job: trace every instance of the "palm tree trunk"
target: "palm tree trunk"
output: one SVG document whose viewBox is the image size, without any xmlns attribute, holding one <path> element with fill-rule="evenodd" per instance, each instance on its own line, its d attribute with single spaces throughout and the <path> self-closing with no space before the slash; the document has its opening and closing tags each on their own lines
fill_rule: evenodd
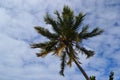
<svg viewBox="0 0 120 80">
<path fill-rule="evenodd" d="M 82 73 L 86 79 L 86 80 L 90 80 L 90 79 L 86 73 L 77 61 L 74 59 L 74 61 L 77 66 Z"/>
<path fill-rule="evenodd" d="M 77 62 L 75 58 L 73 58 L 74 61 L 77 66 L 82 73 L 83 75 L 86 79 L 86 80 L 90 80 L 90 79 L 86 73 L 80 65 L 78 61 Z M 69 54 L 68 48 L 65 48 L 67 52 L 68 56 Z"/>
</svg>

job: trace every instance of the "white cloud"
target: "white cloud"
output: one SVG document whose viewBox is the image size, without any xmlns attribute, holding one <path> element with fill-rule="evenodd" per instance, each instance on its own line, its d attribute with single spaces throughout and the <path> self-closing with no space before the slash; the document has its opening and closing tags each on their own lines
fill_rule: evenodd
<svg viewBox="0 0 120 80">
<path fill-rule="evenodd" d="M 119 0 L 111 0 L 113 1 L 106 0 L 102 0 L 98 1 L 94 0 L 85 1 L 79 0 L 64 0 L 32 0 L 1 0 L 0 3 L 0 56 L 0 79 L 3 80 L 10 80 L 8 79 L 17 80 L 40 80 L 72 80 L 84 79 L 84 78 L 81 73 L 77 69 L 76 71 L 75 65 L 70 69 L 67 67 L 65 71 L 65 77 L 61 77 L 58 73 L 60 69 L 59 63 L 60 63 L 59 59 L 55 58 L 50 55 L 44 59 L 38 58 L 35 56 L 35 52 L 39 51 L 30 49 L 29 43 L 34 42 L 39 42 L 44 41 L 45 38 L 43 38 L 37 34 L 33 28 L 35 25 L 39 25 L 50 29 L 50 26 L 49 26 L 44 23 L 43 16 L 44 16 L 46 12 L 51 12 L 49 13 L 53 15 L 54 10 L 57 10 L 62 11 L 63 6 L 66 4 L 70 5 L 73 10 L 74 8 L 76 14 L 80 11 L 82 11 L 88 14 L 85 19 L 85 24 L 90 24 L 91 28 L 93 28 L 97 26 L 99 26 L 104 29 L 105 29 L 105 32 L 100 36 L 94 38 L 87 41 L 84 41 L 84 44 L 89 47 L 96 51 L 95 57 L 94 55 L 93 58 L 86 60 L 85 56 L 81 57 L 80 59 L 83 63 L 82 65 L 83 67 L 89 75 L 96 75 L 97 79 L 98 80 L 100 80 L 107 79 L 108 75 L 103 75 L 105 74 L 112 70 L 116 72 L 115 73 L 116 80 L 120 80 L 119 79 L 120 70 L 119 72 L 120 62 L 119 64 L 120 59 L 119 55 L 120 51 L 120 43 L 119 45 L 120 37 L 119 35 L 120 29 L 119 30 L 120 25 L 120 21 L 119 10 L 118 10 L 120 6 L 119 4 Z M 113 62 L 115 63 L 110 63 Z"/>
</svg>

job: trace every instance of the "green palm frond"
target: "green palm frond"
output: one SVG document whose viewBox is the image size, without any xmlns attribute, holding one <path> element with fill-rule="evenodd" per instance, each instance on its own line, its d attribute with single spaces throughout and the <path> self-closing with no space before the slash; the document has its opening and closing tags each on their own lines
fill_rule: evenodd
<svg viewBox="0 0 120 80">
<path fill-rule="evenodd" d="M 87 54 L 87 58 L 91 57 L 95 54 L 94 51 L 90 50 L 85 49 L 87 48 L 81 47 L 80 49 L 86 56 Z"/>
<path fill-rule="evenodd" d="M 99 28 L 96 28 L 92 30 L 90 37 L 97 36 L 95 35 L 100 35 L 103 31 L 103 30 Z"/>
<path fill-rule="evenodd" d="M 82 31 L 79 33 L 79 37 L 80 36 L 88 32 L 89 25 L 86 25 L 82 27 Z"/>
<path fill-rule="evenodd" d="M 73 60 L 75 57 L 74 56 L 74 52 L 72 47 L 69 46 L 69 51 L 68 55 L 69 57 L 69 61 L 67 63 L 71 68 Z"/>
<path fill-rule="evenodd" d="M 47 52 L 44 48 L 40 53 L 36 53 L 37 57 L 44 57 L 50 52 Z"/>
<path fill-rule="evenodd" d="M 57 44 L 57 41 L 48 41 L 50 42 L 38 43 L 31 44 L 31 48 L 37 48 L 46 49 L 47 47 L 51 47 L 50 48 Z"/>
<path fill-rule="evenodd" d="M 57 16 L 58 24 L 62 25 L 63 24 L 63 20 L 59 12 L 56 10 L 55 13 Z"/>
<path fill-rule="evenodd" d="M 86 33 L 83 32 L 79 34 L 80 37 L 84 39 L 90 38 L 101 34 L 102 32 L 103 34 L 103 30 L 98 28 L 93 29 L 91 32 L 84 32 Z"/>
<path fill-rule="evenodd" d="M 42 49 L 41 52 L 37 53 L 36 52 L 37 57 L 45 57 L 51 52 L 55 51 L 55 49 L 51 48 L 47 49 Z"/>
<path fill-rule="evenodd" d="M 54 39 L 58 38 L 58 35 L 54 33 L 48 32 L 50 31 L 44 28 L 39 26 L 35 26 L 36 27 L 34 27 L 36 31 L 37 29 L 37 32 L 41 34 L 43 36 L 48 38 L 49 39 Z"/>
<path fill-rule="evenodd" d="M 69 28 L 69 30 L 72 26 L 74 22 L 74 13 L 68 6 L 64 6 L 62 14 L 63 23 L 63 27 L 67 29 Z"/>
<path fill-rule="evenodd" d="M 95 52 L 91 50 L 87 50 L 86 48 L 79 46 L 79 44 L 76 44 L 76 50 L 79 51 L 80 51 L 86 55 L 87 55 L 87 59 L 88 58 L 92 57 L 95 53 Z"/>
<path fill-rule="evenodd" d="M 59 24 L 58 21 L 55 20 L 47 13 L 45 17 L 44 18 L 45 22 L 48 24 L 52 25 L 53 30 L 57 33 L 60 34 L 61 34 L 61 31 L 60 26 L 57 25 L 60 25 L 61 21 Z M 57 13 L 56 13 L 59 18 L 60 18 L 59 14 Z"/>
<path fill-rule="evenodd" d="M 74 30 L 78 29 L 80 26 L 80 25 L 82 22 L 85 16 L 85 14 L 81 13 L 79 13 L 79 15 L 75 17 L 75 21 L 73 29 Z"/>
<path fill-rule="evenodd" d="M 37 53 L 38 58 L 39 57 L 43 57 L 47 55 L 47 54 L 56 50 L 56 47 L 57 41 L 48 41 L 50 42 L 39 43 L 33 44 L 32 43 L 31 48 L 39 48 L 43 50 L 39 53 Z"/>
<path fill-rule="evenodd" d="M 66 64 L 66 53 L 64 51 L 61 57 L 61 69 L 59 73 L 60 73 L 60 75 L 64 76 L 64 71 Z"/>
<path fill-rule="evenodd" d="M 76 32 L 74 36 L 74 39 L 73 40 L 77 42 L 81 42 L 83 39 L 82 38 L 83 34 L 87 33 L 88 31 L 89 26 L 88 25 L 84 25 L 86 26 L 83 26 L 81 32 L 80 33 Z"/>
<path fill-rule="evenodd" d="M 31 44 L 31 48 L 40 48 L 45 49 L 49 44 L 49 42 L 46 42 L 42 43 L 37 43 Z"/>
<path fill-rule="evenodd" d="M 66 51 L 69 57 L 69 60 L 67 64 L 71 67 L 72 65 L 72 61 L 73 63 L 74 59 L 78 60 L 79 59 L 78 54 L 79 53 L 76 53 L 71 44 L 70 46 L 69 44 L 68 49 L 65 49 L 68 51 Z"/>
</svg>

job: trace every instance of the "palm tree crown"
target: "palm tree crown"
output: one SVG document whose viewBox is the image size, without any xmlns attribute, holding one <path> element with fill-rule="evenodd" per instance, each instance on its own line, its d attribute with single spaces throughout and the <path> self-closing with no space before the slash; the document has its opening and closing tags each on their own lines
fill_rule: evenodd
<svg viewBox="0 0 120 80">
<path fill-rule="evenodd" d="M 47 42 L 39 43 L 34 43 L 30 46 L 33 48 L 40 48 L 41 50 L 41 52 L 37 53 L 37 56 L 40 57 L 44 57 L 51 52 L 53 52 L 53 54 L 59 56 L 61 59 L 61 67 L 60 74 L 63 75 L 64 75 L 64 69 L 66 65 L 67 65 L 71 66 L 73 61 L 74 62 L 78 64 L 76 65 L 80 65 L 78 54 L 79 56 L 79 53 L 82 53 L 88 56 L 86 57 L 88 58 L 94 55 L 94 51 L 88 50 L 84 47 L 79 45 L 81 44 L 84 39 L 87 39 L 98 35 L 102 33 L 103 31 L 102 29 L 96 28 L 91 31 L 88 31 L 89 26 L 87 25 L 83 26 L 83 27 L 81 26 L 82 22 L 84 19 L 85 15 L 82 13 L 80 13 L 76 16 L 75 16 L 73 11 L 67 6 L 64 6 L 62 13 L 61 15 L 58 11 L 55 11 L 56 18 L 50 17 L 52 16 L 47 13 L 45 17 L 44 16 L 45 23 L 51 25 L 53 30 L 54 30 L 54 33 L 50 32 L 49 30 L 39 26 L 35 26 L 35 30 L 43 36 L 49 39 Z M 81 31 L 79 31 L 80 29 L 81 27 Z"/>
</svg>

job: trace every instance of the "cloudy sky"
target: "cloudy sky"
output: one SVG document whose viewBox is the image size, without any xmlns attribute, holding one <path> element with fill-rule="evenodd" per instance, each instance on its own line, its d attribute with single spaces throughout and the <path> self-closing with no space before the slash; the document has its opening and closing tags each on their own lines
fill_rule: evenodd
<svg viewBox="0 0 120 80">
<path fill-rule="evenodd" d="M 96 51 L 96 52 L 95 56 L 91 58 L 86 60 L 85 56 L 83 55 L 80 59 L 83 64 L 82 65 L 82 66 L 85 70 L 89 76 L 94 75 L 97 77 L 97 80 L 108 80 L 108 78 L 110 71 L 114 71 L 115 73 L 115 80 L 120 80 L 120 0 L 0 0 L 0 80 L 81 80 L 85 80 L 81 73 L 75 65 L 74 64 L 72 68 L 66 67 L 65 73 L 65 77 L 61 77 L 58 73 L 60 69 L 59 62 L 60 64 L 60 59 L 53 56 L 49 55 L 45 58 L 37 58 L 35 54 L 35 53 L 39 51 L 40 50 L 35 49 L 31 49 L 29 45 L 30 44 L 34 42 L 42 42 L 46 39 L 45 38 L 40 36 L 34 29 L 33 27 L 37 25 L 39 25 L 49 29 L 51 29 L 50 25 L 46 25 L 43 19 L 43 15 L 44 16 L 46 12 L 48 12 L 53 15 L 54 10 L 58 10 L 61 11 L 64 5 L 68 5 L 74 10 L 76 14 L 82 11 L 83 12 L 87 14 L 85 19 L 84 24 L 89 24 L 91 28 L 91 29 L 97 26 L 98 26 L 103 29 L 104 29 L 105 32 L 101 35 L 88 40 L 84 40 L 84 45 Z"/>
</svg>

